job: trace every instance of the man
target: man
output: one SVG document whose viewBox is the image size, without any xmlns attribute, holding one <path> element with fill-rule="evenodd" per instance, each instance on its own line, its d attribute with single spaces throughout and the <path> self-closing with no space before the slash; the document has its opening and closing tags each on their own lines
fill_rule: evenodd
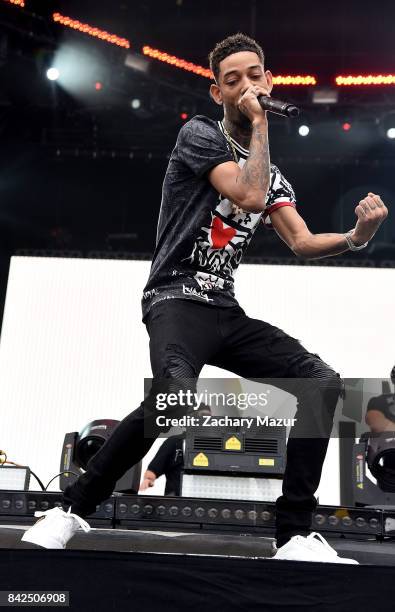
<svg viewBox="0 0 395 612">
<path fill-rule="evenodd" d="M 234 296 L 233 275 L 259 221 L 270 223 L 295 254 L 307 258 L 319 258 L 361 248 L 371 239 L 386 216 L 387 209 L 379 196 L 370 192 L 356 207 L 357 224 L 349 234 L 312 234 L 296 210 L 293 190 L 278 168 L 270 164 L 267 117 L 257 100 L 258 95 L 271 95 L 272 75 L 264 66 L 263 50 L 255 41 L 238 33 L 218 43 L 210 55 L 210 63 L 215 79 L 209 90 L 213 100 L 224 108 L 224 119 L 219 123 L 199 115 L 183 126 L 171 156 L 164 181 L 156 248 L 143 300 L 143 315 L 150 337 L 150 353 L 154 381 L 152 391 L 139 408 L 124 419 L 112 436 L 91 461 L 85 474 L 64 493 L 64 506 L 70 506 L 68 513 L 58 509 L 51 510 L 25 534 L 24 539 L 46 547 L 64 547 L 85 516 L 94 511 L 96 504 L 110 495 L 118 478 L 146 454 L 157 434 L 155 398 L 159 380 L 177 388 L 181 379 L 196 379 L 205 363 L 227 369 L 244 378 L 281 378 L 281 387 L 295 394 L 298 400 L 297 421 L 289 437 L 282 495 L 277 501 L 276 514 L 277 559 L 299 559 L 309 561 L 354 562 L 342 559 L 320 536 L 308 535 L 316 502 L 314 494 L 318 486 L 341 384 L 339 376 L 315 354 L 309 352 L 295 339 L 267 323 L 249 318 L 239 306 Z M 308 384 L 300 385 L 294 381 L 303 379 Z"/>
<path fill-rule="evenodd" d="M 164 496 L 179 496 L 181 491 L 181 480 L 184 469 L 184 449 L 185 433 L 173 435 L 166 438 L 149 464 L 144 474 L 139 490 L 144 491 L 154 486 L 156 479 L 165 474 L 166 482 Z M 197 417 L 211 416 L 211 408 L 206 405 L 200 405 L 196 413 Z"/>
<path fill-rule="evenodd" d="M 179 496 L 181 488 L 181 478 L 184 466 L 184 455 L 183 448 L 185 436 L 181 434 L 168 437 L 162 444 L 155 456 L 151 461 L 144 474 L 143 479 L 140 485 L 139 491 L 144 491 L 154 486 L 156 479 L 163 475 L 166 477 L 166 482 L 164 496 Z"/>
<path fill-rule="evenodd" d="M 393 432 L 395 429 L 395 389 L 393 393 L 390 392 L 390 385 L 387 383 L 383 383 L 383 386 L 388 384 L 388 392 L 384 392 L 379 396 L 371 398 L 368 403 L 365 418 L 365 423 L 369 426 L 371 431 L 376 434 L 387 431 Z M 395 388 L 395 364 L 391 371 L 390 376 L 392 382 Z"/>
</svg>

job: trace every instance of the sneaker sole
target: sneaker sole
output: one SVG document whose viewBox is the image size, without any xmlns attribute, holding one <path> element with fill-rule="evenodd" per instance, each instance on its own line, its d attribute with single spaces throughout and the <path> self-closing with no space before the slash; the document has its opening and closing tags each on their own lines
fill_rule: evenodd
<svg viewBox="0 0 395 612">
<path fill-rule="evenodd" d="M 42 549 L 59 549 L 63 550 L 65 547 L 59 545 L 59 542 L 54 540 L 48 539 L 44 540 L 38 536 L 36 538 L 33 533 L 28 535 L 25 533 L 21 540 L 22 541 L 36 546 Z"/>
<path fill-rule="evenodd" d="M 284 558 L 273 556 L 275 557 L 271 557 L 271 559 L 279 561 L 289 561 L 306 562 L 321 563 L 342 564 L 359 565 L 359 562 L 355 560 L 341 560 L 341 558 L 334 560 L 312 559 L 290 558 Z"/>
</svg>

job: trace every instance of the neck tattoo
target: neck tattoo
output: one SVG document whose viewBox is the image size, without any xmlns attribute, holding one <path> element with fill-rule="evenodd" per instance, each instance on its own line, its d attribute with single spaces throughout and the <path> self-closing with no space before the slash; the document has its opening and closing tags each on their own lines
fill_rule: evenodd
<svg viewBox="0 0 395 612">
<path fill-rule="evenodd" d="M 244 148 L 248 150 L 250 142 L 252 130 L 251 126 L 245 129 L 238 125 L 229 121 L 227 118 L 224 118 L 222 122 L 224 129 L 226 129 L 228 134 L 231 134 L 234 140 Z"/>
</svg>

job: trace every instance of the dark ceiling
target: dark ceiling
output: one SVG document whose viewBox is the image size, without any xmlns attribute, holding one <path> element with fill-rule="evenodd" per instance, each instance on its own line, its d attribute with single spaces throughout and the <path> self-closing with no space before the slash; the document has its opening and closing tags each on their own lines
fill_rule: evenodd
<svg viewBox="0 0 395 612">
<path fill-rule="evenodd" d="M 0 0 L 0 24 L 3 34 L 0 39 L 0 130 L 1 111 L 15 114 L 12 129 L 12 138 L 20 130 L 30 139 L 43 139 L 47 142 L 57 142 L 64 151 L 66 143 L 83 145 L 80 134 L 95 131 L 98 140 L 106 130 L 106 138 L 119 148 L 128 147 L 130 140 L 124 135 L 132 128 L 135 134 L 134 145 L 138 148 L 141 144 L 167 151 L 180 124 L 179 117 L 182 111 L 215 115 L 217 111 L 208 95 L 209 80 L 152 60 L 147 76 L 124 66 L 127 51 L 53 23 L 49 15 L 55 11 L 130 39 L 132 52 L 139 54 L 144 43 L 204 66 L 208 66 L 207 55 L 218 40 L 238 30 L 251 34 L 264 46 L 266 65 L 275 74 L 314 74 L 322 87 L 331 85 L 337 73 L 394 73 L 393 25 L 395 21 L 395 3 L 383 0 L 377 3 L 351 0 L 344 2 L 283 1 L 235 0 L 148 0 L 115 2 L 108 0 L 27 0 L 24 11 Z M 338 105 L 330 107 L 311 104 L 311 88 L 276 87 L 272 95 L 298 103 L 306 113 L 306 120 L 318 122 L 357 119 L 376 124 L 383 114 L 395 108 L 395 87 L 342 89 Z M 86 55 L 91 65 L 90 76 L 78 96 L 60 86 L 55 87 L 45 79 L 45 71 L 56 51 L 66 45 Z M 131 112 L 130 103 L 135 96 L 143 101 L 142 109 L 136 113 Z M 104 83 L 100 94 L 94 90 L 94 80 Z M 278 124 L 278 119 L 271 115 L 272 125 Z M 279 139 L 286 122 L 281 121 Z M 147 131 L 147 121 L 156 128 Z M 78 57 L 74 62 L 77 70 L 80 63 Z"/>
<path fill-rule="evenodd" d="M 327 1 L 296 0 L 162 0 L 120 1 L 71 0 L 59 3 L 62 12 L 113 31 L 128 38 L 136 51 L 145 43 L 199 63 L 207 64 L 207 53 L 217 41 L 238 30 L 255 36 L 262 45 L 267 56 L 268 67 L 276 71 L 321 71 L 324 64 L 328 71 L 391 71 L 394 67 L 394 46 L 393 31 L 395 19 L 395 2 L 386 0 L 375 2 L 364 0 Z"/>
</svg>

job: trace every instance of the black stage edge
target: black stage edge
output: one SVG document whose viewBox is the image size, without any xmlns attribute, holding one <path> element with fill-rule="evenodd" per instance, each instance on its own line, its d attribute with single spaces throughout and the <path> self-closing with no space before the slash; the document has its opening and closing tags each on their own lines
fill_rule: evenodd
<svg viewBox="0 0 395 612">
<path fill-rule="evenodd" d="M 68 590 L 70 594 L 70 610 L 86 611 L 135 610 L 141 612 L 174 612 L 184 610 L 191 612 L 284 612 L 288 611 L 317 612 L 386 612 L 394 610 L 395 590 L 393 567 L 362 566 L 250 559 L 181 555 L 82 551 L 4 550 L 0 551 L 0 578 L 1 590 Z"/>
</svg>

